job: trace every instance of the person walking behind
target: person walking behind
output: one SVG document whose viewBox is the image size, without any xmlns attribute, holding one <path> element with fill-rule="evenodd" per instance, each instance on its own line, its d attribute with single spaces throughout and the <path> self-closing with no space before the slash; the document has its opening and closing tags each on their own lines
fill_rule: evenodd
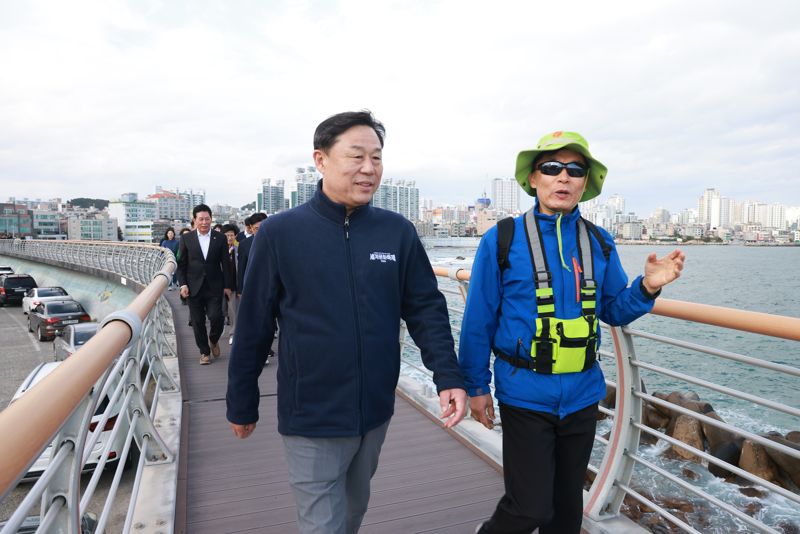
<svg viewBox="0 0 800 534">
<path fill-rule="evenodd" d="M 177 238 L 178 242 L 178 251 L 176 254 L 176 261 L 180 262 L 179 261 L 180 257 L 180 242 L 182 237 L 187 233 L 193 231 L 190 229 L 185 227 L 180 230 Z M 188 305 L 188 299 L 181 295 L 179 295 L 180 299 L 182 305 Z M 192 327 L 191 318 L 187 324 Z M 177 267 L 174 275 L 177 277 Z"/>
<path fill-rule="evenodd" d="M 249 254 L 255 235 L 260 227 L 262 222 L 267 219 L 267 215 L 262 212 L 258 212 L 251 215 L 246 221 L 249 221 L 249 236 L 242 241 L 238 247 L 238 255 L 237 264 L 238 268 L 237 275 L 237 285 L 240 299 L 244 286 L 244 278 L 248 263 Z M 263 366 L 267 366 L 270 362 L 270 358 L 274 357 L 274 352 L 270 346 L 268 350 L 268 354 Z"/>
<path fill-rule="evenodd" d="M 459 359 L 466 381 L 472 417 L 492 429 L 495 412 L 489 387 L 491 379 L 490 356 L 494 352 L 494 383 L 501 416 L 505 492 L 491 517 L 475 531 L 484 534 L 529 533 L 538 528 L 540 534 L 578 534 L 582 528 L 582 488 L 594 440 L 598 402 L 606 395 L 605 379 L 596 358 L 600 343 L 599 321 L 615 326 L 627 324 L 650 311 L 662 287 L 680 277 L 686 256 L 678 249 L 658 260 L 653 253 L 645 260 L 644 275 L 636 278 L 630 286 L 610 234 L 581 218 L 577 203 L 599 196 L 607 170 L 589 151 L 587 140 L 575 132 L 559 131 L 544 136 L 533 150 L 519 152 L 515 177 L 526 193 L 535 197 L 535 206 L 522 216 L 501 221 L 483 236 L 474 260 L 461 332 Z"/>
<path fill-rule="evenodd" d="M 262 223 L 268 216 L 262 212 L 253 213 L 249 218 L 251 234 L 238 244 L 238 251 L 237 264 L 239 268 L 237 272 L 237 286 L 240 296 L 243 291 L 244 285 L 244 276 L 247 268 L 249 255 L 254 240 L 254 236 L 258 231 Z"/>
<path fill-rule="evenodd" d="M 252 235 L 250 231 L 251 231 L 250 221 L 250 217 L 248 215 L 243 221 L 244 226 L 244 230 L 241 231 L 237 234 L 236 239 L 237 243 L 240 244 L 246 239 Z"/>
<path fill-rule="evenodd" d="M 236 236 L 239 232 L 238 228 L 232 224 L 227 224 L 222 227 L 222 233 L 226 236 L 228 250 L 227 255 L 228 269 L 227 273 L 226 286 L 231 289 L 230 295 L 225 295 L 223 301 L 223 314 L 226 318 L 226 322 L 230 327 L 229 332 L 229 345 L 232 344 L 235 328 L 239 292 L 237 284 L 237 280 L 238 276 L 237 271 L 237 253 Z"/>
<path fill-rule="evenodd" d="M 175 235 L 175 231 L 173 227 L 169 227 L 166 231 L 164 236 L 160 244 L 161 247 L 168 248 L 176 257 L 176 262 L 179 242 Z M 169 292 L 173 290 L 177 283 L 177 268 L 174 272 L 170 283 L 168 287 Z"/>
<path fill-rule="evenodd" d="M 439 291 L 429 260 L 412 224 L 401 215 L 369 205 L 381 180 L 384 127 L 367 111 L 336 114 L 319 124 L 314 135 L 314 162 L 323 176 L 312 199 L 298 207 L 269 217 L 255 235 L 245 276 L 237 328 L 228 369 L 227 416 L 236 437 L 248 438 L 257 426 L 259 398 L 258 380 L 277 317 L 280 326 L 278 380 L 278 432 L 282 435 L 290 482 L 296 504 L 298 529 L 302 533 L 351 534 L 358 531 L 369 501 L 370 485 L 393 411 L 400 364 L 399 327 L 402 318 L 420 349 L 423 363 L 432 370 L 446 427 L 453 427 L 464 417 L 466 398 L 462 376 L 457 363 L 445 299 Z"/>
<path fill-rule="evenodd" d="M 211 230 L 212 213 L 210 208 L 202 203 L 193 208 L 193 218 L 196 230 L 183 235 L 180 242 L 178 266 L 178 276 L 181 295 L 189 299 L 190 316 L 196 344 L 200 352 L 200 365 L 211 364 L 211 356 L 219 358 L 220 352 L 218 342 L 223 332 L 222 301 L 223 295 L 230 295 L 231 289 L 225 282 L 229 279 L 226 238 L 218 232 Z M 206 316 L 210 322 L 210 333 L 206 328 Z"/>
</svg>

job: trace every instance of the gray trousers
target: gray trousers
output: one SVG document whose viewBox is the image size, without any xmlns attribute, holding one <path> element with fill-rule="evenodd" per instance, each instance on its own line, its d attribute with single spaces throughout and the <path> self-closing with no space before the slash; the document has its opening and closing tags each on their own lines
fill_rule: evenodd
<svg viewBox="0 0 800 534">
<path fill-rule="evenodd" d="M 369 502 L 370 492 L 370 481 L 377 468 L 380 451 L 389 425 L 389 421 L 362 436 L 338 438 L 310 438 L 298 436 L 283 436 L 289 479 L 296 502 L 298 528 L 301 534 L 354 534 L 358 532 Z"/>
</svg>

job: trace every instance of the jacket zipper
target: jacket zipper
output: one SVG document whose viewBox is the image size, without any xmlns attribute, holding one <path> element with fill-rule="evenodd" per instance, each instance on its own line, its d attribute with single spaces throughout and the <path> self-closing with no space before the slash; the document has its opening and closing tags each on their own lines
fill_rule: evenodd
<svg viewBox="0 0 800 534">
<path fill-rule="evenodd" d="M 581 303 L 580 296 L 580 274 L 583 272 L 577 259 L 573 255 L 572 261 L 574 269 L 575 283 L 575 287 L 576 303 Z"/>
<path fill-rule="evenodd" d="M 347 256 L 348 276 L 350 284 L 351 296 L 353 304 L 354 316 L 356 335 L 356 355 L 358 402 L 358 432 L 363 433 L 364 426 L 363 403 L 362 357 L 361 332 L 356 296 L 355 281 L 351 252 L 349 234 L 349 216 L 346 216 L 344 222 L 344 230 Z"/>
</svg>

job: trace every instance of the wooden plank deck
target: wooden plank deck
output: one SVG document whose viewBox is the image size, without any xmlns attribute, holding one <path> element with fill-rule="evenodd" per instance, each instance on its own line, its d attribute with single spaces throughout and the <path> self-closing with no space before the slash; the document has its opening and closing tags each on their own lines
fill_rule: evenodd
<svg viewBox="0 0 800 534">
<path fill-rule="evenodd" d="M 288 482 L 282 441 L 277 431 L 275 376 L 279 357 L 264 370 L 260 378 L 261 396 L 260 422 L 254 434 L 245 441 L 234 438 L 225 418 L 225 395 L 228 359 L 227 328 L 221 343 L 222 356 L 207 367 L 198 365 L 199 356 L 188 321 L 188 307 L 180 304 L 177 291 L 166 293 L 175 317 L 183 396 L 183 413 L 176 532 L 217 534 L 238 532 L 261 533 L 296 533 L 294 502 Z M 398 397 L 377 473 L 373 479 L 370 505 L 361 529 L 361 533 L 399 534 L 420 533 L 471 534 L 479 522 L 489 517 L 503 491 L 502 476 L 491 466 L 407 402 Z"/>
</svg>

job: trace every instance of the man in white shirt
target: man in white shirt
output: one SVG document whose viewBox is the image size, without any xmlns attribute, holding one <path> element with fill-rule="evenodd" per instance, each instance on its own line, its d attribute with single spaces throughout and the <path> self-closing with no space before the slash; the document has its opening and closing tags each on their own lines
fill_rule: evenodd
<svg viewBox="0 0 800 534">
<path fill-rule="evenodd" d="M 222 294 L 230 296 L 233 287 L 226 281 L 230 280 L 227 256 L 227 239 L 219 232 L 211 230 L 212 212 L 208 206 L 201 204 L 193 208 L 193 220 L 196 230 L 185 234 L 181 239 L 178 257 L 178 277 L 181 296 L 189 300 L 190 314 L 196 343 L 200 352 L 200 365 L 207 365 L 220 355 L 219 341 L 224 328 L 222 312 Z M 206 329 L 206 316 L 212 325 L 209 333 Z"/>
</svg>

